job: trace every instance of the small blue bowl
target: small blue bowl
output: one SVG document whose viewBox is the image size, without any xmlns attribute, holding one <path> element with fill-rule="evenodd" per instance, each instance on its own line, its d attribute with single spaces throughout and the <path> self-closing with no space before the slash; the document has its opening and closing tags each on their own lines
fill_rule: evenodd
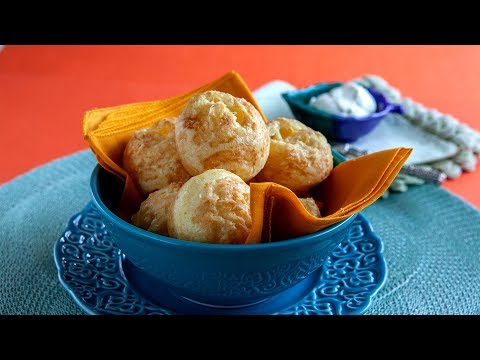
<svg viewBox="0 0 480 360">
<path fill-rule="evenodd" d="M 347 117 L 331 114 L 315 108 L 308 103 L 312 97 L 329 91 L 344 84 L 340 82 L 334 83 L 320 83 L 306 88 L 293 91 L 282 94 L 282 96 L 288 104 L 296 119 L 315 130 L 319 131 L 330 140 L 345 142 L 352 142 L 372 131 L 386 115 L 392 112 L 403 114 L 403 108 L 399 105 L 390 103 L 386 99 L 384 95 L 372 88 L 365 87 L 375 99 L 377 106 L 376 112 L 366 117 Z"/>
<path fill-rule="evenodd" d="M 90 185 L 93 202 L 111 235 L 113 240 L 141 276 L 130 280 L 136 282 L 138 289 L 148 289 L 152 300 L 156 300 L 155 289 L 167 288 L 175 294 L 193 302 L 219 308 L 239 307 L 258 303 L 295 285 L 322 266 L 325 260 L 347 235 L 356 214 L 323 230 L 306 236 L 270 243 L 246 245 L 234 245 L 199 243 L 175 239 L 155 234 L 136 227 L 117 216 L 116 211 L 124 183 L 98 165 L 92 173 Z M 337 164 L 345 159 L 334 151 L 334 163 Z"/>
</svg>

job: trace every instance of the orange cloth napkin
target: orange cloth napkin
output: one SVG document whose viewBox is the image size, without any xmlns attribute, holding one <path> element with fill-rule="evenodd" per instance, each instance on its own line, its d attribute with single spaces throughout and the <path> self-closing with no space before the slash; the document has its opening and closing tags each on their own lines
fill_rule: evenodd
<svg viewBox="0 0 480 360">
<path fill-rule="evenodd" d="M 297 196 L 290 189 L 275 183 L 250 183 L 251 194 L 252 229 L 245 243 L 269 242 L 280 239 L 287 239 L 313 233 L 340 221 L 360 211 L 374 202 L 381 196 L 393 181 L 413 149 L 395 148 L 374 153 L 344 162 L 334 167 L 328 178 L 315 188 L 309 194 L 324 205 L 321 210 L 323 216 L 319 219 L 306 211 Z"/>
<path fill-rule="evenodd" d="M 324 204 L 322 211 L 323 217 L 317 218 L 307 212 L 295 194 L 287 188 L 275 183 L 250 183 L 251 196 L 252 230 L 245 243 L 266 242 L 300 236 L 320 230 L 344 219 L 361 210 L 378 199 L 391 183 L 410 154 L 413 149 L 397 148 L 375 153 L 347 161 L 335 167 L 327 179 L 310 192 L 313 197 Z M 216 90 L 226 92 L 238 97 L 244 98 L 255 106 L 266 122 L 265 116 L 255 100 L 250 90 L 238 73 L 231 71 L 219 79 L 188 93 L 163 100 L 130 104 L 107 108 L 95 109 L 86 113 L 83 120 L 83 134 L 101 166 L 125 180 L 125 186 L 120 203 L 119 216 L 127 220 L 136 212 L 144 198 L 138 191 L 129 176 L 125 171 L 122 164 L 123 152 L 128 141 L 135 130 L 148 127 L 159 119 L 178 116 L 191 96 L 210 90 Z"/>
</svg>

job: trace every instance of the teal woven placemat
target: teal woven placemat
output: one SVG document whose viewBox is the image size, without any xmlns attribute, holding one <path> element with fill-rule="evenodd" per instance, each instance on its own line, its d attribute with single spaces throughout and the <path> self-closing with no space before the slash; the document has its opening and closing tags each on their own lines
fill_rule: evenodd
<svg viewBox="0 0 480 360">
<path fill-rule="evenodd" d="M 376 233 L 383 239 L 389 271 L 387 283 L 377 296 L 367 314 L 480 314 L 480 213 L 472 206 L 447 191 L 428 185 L 411 188 L 406 194 L 392 194 L 387 200 L 381 199 L 363 212 L 371 222 Z M 0 187 L 0 314 L 81 314 L 80 310 L 59 283 L 52 255 L 53 245 L 64 229 L 69 218 L 84 207 L 90 199 L 88 184 L 90 173 L 97 162 L 88 150 L 58 160 L 36 169 Z"/>
</svg>

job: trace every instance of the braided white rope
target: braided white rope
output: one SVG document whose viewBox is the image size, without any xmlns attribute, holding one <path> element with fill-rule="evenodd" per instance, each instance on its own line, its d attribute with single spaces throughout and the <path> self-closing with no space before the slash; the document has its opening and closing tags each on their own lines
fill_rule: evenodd
<svg viewBox="0 0 480 360">
<path fill-rule="evenodd" d="M 399 173 L 389 187 L 382 195 L 383 198 L 388 198 L 390 191 L 399 192 L 405 192 L 408 190 L 408 186 L 415 185 L 421 185 L 425 183 L 425 181 L 417 177 L 405 174 Z"/>
<path fill-rule="evenodd" d="M 376 75 L 368 75 L 353 81 L 355 81 L 367 87 L 373 87 L 384 95 L 391 102 L 397 103 L 401 104 L 404 110 L 404 117 L 414 125 L 432 133 L 441 138 L 452 142 L 456 144 L 460 147 L 461 151 L 456 155 L 450 159 L 434 162 L 429 165 L 446 173 L 449 178 L 455 178 L 461 175 L 462 171 L 473 171 L 477 163 L 477 157 L 474 153 L 480 153 L 480 133 L 466 125 L 461 123 L 451 115 L 445 115 L 435 109 L 429 109 L 409 98 L 402 98 L 399 90 L 391 86 L 382 78 Z"/>
</svg>

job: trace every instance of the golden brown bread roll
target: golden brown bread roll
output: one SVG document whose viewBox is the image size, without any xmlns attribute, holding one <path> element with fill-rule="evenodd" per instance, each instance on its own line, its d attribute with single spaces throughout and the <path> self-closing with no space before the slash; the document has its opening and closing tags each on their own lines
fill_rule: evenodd
<svg viewBox="0 0 480 360">
<path fill-rule="evenodd" d="M 271 140 L 269 156 L 264 168 L 256 177 L 256 181 L 263 182 L 275 182 L 289 188 L 293 191 L 300 194 L 306 192 L 324 180 L 330 173 L 333 167 L 333 160 L 331 152 L 331 148 L 326 139 L 321 133 L 313 130 L 299 121 L 293 119 L 279 118 L 267 123 Z"/>
<path fill-rule="evenodd" d="M 319 208 L 315 202 L 313 198 L 299 198 L 299 199 L 302 203 L 307 211 L 312 215 L 316 217 L 320 217 L 321 215 Z"/>
<path fill-rule="evenodd" d="M 245 181 L 252 179 L 263 167 L 268 158 L 270 139 L 264 120 L 254 106 L 242 98 L 237 98 L 227 93 L 216 91 L 207 91 L 191 98 L 177 120 L 175 127 L 176 141 L 178 152 L 184 167 L 192 176 L 200 174 L 207 170 L 216 168 L 230 171 L 237 175 Z"/>
<path fill-rule="evenodd" d="M 176 196 L 182 185 L 181 183 L 172 183 L 161 189 L 150 194 L 147 199 L 143 201 L 138 212 L 132 216 L 132 223 L 136 226 L 149 231 L 165 236 L 169 236 L 167 223 L 168 221 L 168 217 L 171 205 L 173 204 Z"/>
<path fill-rule="evenodd" d="M 170 211 L 168 225 L 170 236 L 180 239 L 201 242 L 225 244 L 239 244 L 244 242 L 250 232 L 251 226 L 250 201 L 250 188 L 240 177 L 228 171 L 221 169 L 212 169 L 193 177 L 186 182 L 180 190 Z"/>
<path fill-rule="evenodd" d="M 158 121 L 149 128 L 137 130 L 130 139 L 124 151 L 123 166 L 126 172 L 130 175 L 137 187 L 142 193 L 147 194 L 164 187 L 175 182 L 183 183 L 189 179 L 190 175 L 184 168 L 179 158 L 175 144 L 175 118 L 168 118 Z"/>
</svg>

